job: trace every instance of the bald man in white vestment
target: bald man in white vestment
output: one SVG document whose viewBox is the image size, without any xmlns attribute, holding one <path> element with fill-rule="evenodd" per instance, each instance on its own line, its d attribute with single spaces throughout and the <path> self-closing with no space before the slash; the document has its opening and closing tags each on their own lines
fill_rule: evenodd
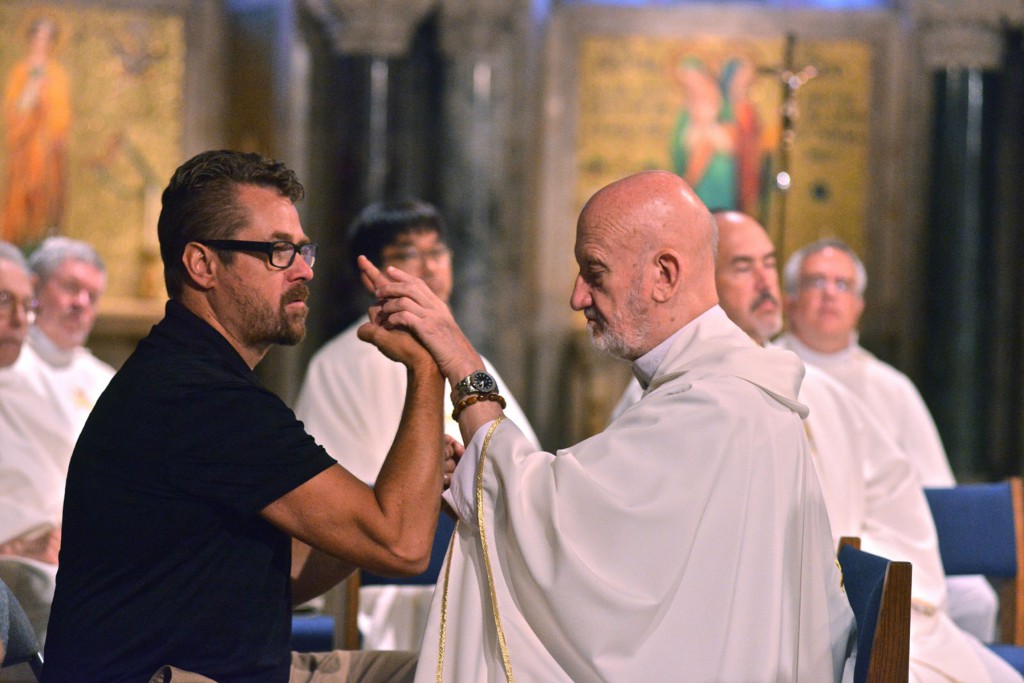
<svg viewBox="0 0 1024 683">
<path fill-rule="evenodd" d="M 68 465 L 77 433 L 58 407 L 52 381 L 45 364 L 25 342 L 35 312 L 31 274 L 17 247 L 0 241 L 0 576 L 9 586 L 24 608 L 38 636 L 44 638 L 53 594 L 59 547 L 64 488 Z"/>
<path fill-rule="evenodd" d="M 910 675 L 911 681 L 1022 681 L 1020 675 L 972 636 L 960 630 L 946 613 L 946 587 L 934 524 L 926 501 L 908 458 L 893 442 L 858 398 L 821 370 L 808 365 L 798 398 L 810 410 L 805 422 L 812 454 L 821 483 L 835 541 L 842 536 L 859 536 L 863 550 L 893 559 L 913 563 L 912 588 Z M 764 345 L 783 328 L 775 247 L 757 220 L 733 210 L 714 214 L 720 231 L 716 283 L 722 309 L 758 344 Z"/>
<path fill-rule="evenodd" d="M 796 400 L 803 364 L 787 351 L 760 348 L 719 309 L 714 287 L 715 225 L 705 207 L 681 177 L 654 170 L 618 180 L 591 197 L 579 218 L 575 253 L 580 269 L 571 299 L 572 309 L 584 312 L 595 347 L 630 361 L 644 388 L 643 398 L 601 433 L 554 454 L 538 451 L 501 409 L 500 390 L 484 375 L 482 362 L 441 303 L 423 284 L 393 268 L 381 275 L 364 259 L 362 268 L 376 285 L 381 307 L 372 318 L 378 325 L 408 327 L 424 342 L 455 389 L 455 411 L 467 444 L 445 495 L 460 519 L 455 540 L 435 596 L 417 670 L 417 681 L 720 681 L 839 681 L 850 645 L 852 615 L 840 585 L 826 511 L 800 419 L 807 410 Z"/>
<path fill-rule="evenodd" d="M 909 458 L 921 485 L 925 487 L 947 487 L 956 483 L 935 424 L 922 398 L 910 379 L 860 346 L 857 341 L 857 327 L 864 308 L 863 294 L 867 284 L 867 271 L 855 252 L 840 240 L 826 239 L 804 246 L 788 259 L 784 272 L 786 294 L 784 304 L 789 320 L 790 332 L 779 337 L 775 343 L 798 354 L 805 362 L 819 367 L 860 398 L 882 427 Z M 989 583 L 982 576 L 957 576 L 947 578 L 950 615 L 959 626 L 986 642 L 994 640 L 999 598 Z"/>
<path fill-rule="evenodd" d="M 357 329 L 368 321 L 364 316 L 317 351 L 310 361 L 294 410 L 309 432 L 340 464 L 372 487 L 391 446 L 400 423 L 407 384 L 406 367 L 385 357 L 376 347 L 357 338 Z M 364 208 L 350 226 L 347 238 L 349 254 L 366 256 L 374 262 L 392 265 L 423 280 L 439 298 L 447 303 L 453 286 L 452 256 L 445 242 L 447 228 L 437 209 L 424 201 L 408 199 L 376 202 Z M 433 586 L 387 585 L 361 588 L 359 624 L 364 649 L 416 650 L 419 646 L 433 591 Z M 505 391 L 507 413 L 535 445 L 539 445 L 526 417 L 512 395 Z M 461 442 L 458 424 L 450 418 L 453 406 L 445 394 L 445 433 Z M 485 369 L 504 387 L 504 381 L 486 358 Z"/>
</svg>

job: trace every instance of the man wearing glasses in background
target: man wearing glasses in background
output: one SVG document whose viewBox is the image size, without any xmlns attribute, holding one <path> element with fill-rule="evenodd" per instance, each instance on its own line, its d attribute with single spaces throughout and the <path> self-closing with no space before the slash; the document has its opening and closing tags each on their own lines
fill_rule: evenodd
<svg viewBox="0 0 1024 683">
<path fill-rule="evenodd" d="M 406 373 L 401 365 L 388 359 L 357 337 L 357 329 L 368 321 L 363 317 L 322 347 L 311 359 L 296 405 L 296 413 L 307 429 L 344 467 L 368 484 L 373 485 L 397 430 L 406 389 Z M 448 304 L 453 288 L 452 254 L 446 244 L 446 226 L 435 206 L 419 200 L 408 199 L 377 202 L 366 206 L 349 226 L 346 241 L 352 264 L 362 254 L 381 267 L 392 266 L 422 279 L 441 300 Z M 360 623 L 364 647 L 375 649 L 418 649 L 434 586 L 389 586 L 363 587 L 360 602 Z M 484 358 L 485 369 L 493 376 L 507 402 L 506 412 L 536 446 L 538 441 L 525 415 L 492 364 Z M 461 440 L 458 424 L 450 417 L 453 409 L 447 386 L 444 405 L 445 433 L 456 440 Z"/>
<path fill-rule="evenodd" d="M 38 310 L 36 320 L 29 333 L 29 343 L 49 367 L 62 411 L 72 423 L 76 435 L 80 432 L 96 401 L 114 374 L 114 369 L 94 356 L 84 345 L 96 321 L 98 302 L 106 286 L 106 270 L 102 259 L 92 246 L 84 242 L 65 237 L 49 237 L 33 252 L 28 261 L 37 278 L 35 287 Z"/>
<path fill-rule="evenodd" d="M 255 154 L 211 150 L 179 166 L 164 192 L 158 230 L 169 300 L 164 318 L 140 344 L 101 396 L 74 450 L 67 481 L 62 547 L 43 674 L 45 683 L 107 681 L 177 680 L 171 666 L 219 681 L 272 682 L 322 680 L 409 680 L 416 664 L 413 653 L 290 654 L 291 607 L 327 590 L 360 565 L 383 574 L 412 575 L 425 570 L 437 519 L 444 458 L 441 423 L 443 381 L 430 355 L 408 334 L 368 327 L 362 336 L 407 368 L 409 390 L 402 422 L 374 490 L 344 469 L 306 433 L 290 409 L 263 385 L 252 370 L 274 344 L 296 345 L 304 337 L 308 290 L 317 249 L 304 233 L 294 204 L 305 193 L 292 170 Z"/>
<path fill-rule="evenodd" d="M 923 399 L 909 378 L 859 345 L 857 329 L 864 306 L 863 295 L 867 285 L 866 269 L 857 254 L 841 240 L 827 238 L 805 246 L 790 256 L 784 269 L 785 289 L 785 307 L 791 331 L 777 339 L 776 343 L 797 353 L 805 362 L 819 366 L 859 398 L 911 461 L 920 484 L 925 487 L 952 487 L 956 482 L 935 424 Z M 957 625 L 983 642 L 993 642 L 999 601 L 994 590 L 982 576 L 947 577 L 949 615 Z"/>
<path fill-rule="evenodd" d="M 77 432 L 59 411 L 53 385 L 45 363 L 26 342 L 36 311 L 31 272 L 19 249 L 8 242 L 0 242 L 0 577 L 11 589 L 26 612 L 39 639 L 44 639 L 53 592 L 61 534 L 61 516 L 66 472 Z"/>
</svg>

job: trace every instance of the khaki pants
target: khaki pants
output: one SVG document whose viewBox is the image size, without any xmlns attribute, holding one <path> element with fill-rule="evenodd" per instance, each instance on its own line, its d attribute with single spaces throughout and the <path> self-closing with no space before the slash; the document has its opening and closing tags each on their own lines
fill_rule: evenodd
<svg viewBox="0 0 1024 683">
<path fill-rule="evenodd" d="M 355 651 L 340 650 L 326 653 L 292 653 L 292 662 L 289 683 L 412 683 L 416 667 L 416 653 L 396 651 Z M 213 679 L 165 665 L 150 679 L 150 683 L 217 683 Z"/>
</svg>

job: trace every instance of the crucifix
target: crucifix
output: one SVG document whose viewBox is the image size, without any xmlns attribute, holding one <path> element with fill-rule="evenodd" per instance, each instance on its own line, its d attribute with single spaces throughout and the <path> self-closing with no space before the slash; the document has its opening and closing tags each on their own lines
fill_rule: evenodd
<svg viewBox="0 0 1024 683">
<path fill-rule="evenodd" d="M 795 124 L 799 114 L 796 96 L 799 89 L 808 82 L 823 73 L 813 65 L 806 65 L 797 70 L 794 64 L 794 54 L 796 42 L 796 35 L 790 32 L 786 37 L 786 43 L 784 55 L 784 63 L 781 69 L 772 71 L 779 77 L 783 90 L 782 104 L 780 109 L 781 121 L 781 135 L 778 167 L 773 179 L 776 195 L 779 219 L 776 245 L 781 255 L 785 245 L 786 211 L 786 197 L 792 184 L 790 172 L 790 155 L 794 145 L 796 136 Z"/>
</svg>

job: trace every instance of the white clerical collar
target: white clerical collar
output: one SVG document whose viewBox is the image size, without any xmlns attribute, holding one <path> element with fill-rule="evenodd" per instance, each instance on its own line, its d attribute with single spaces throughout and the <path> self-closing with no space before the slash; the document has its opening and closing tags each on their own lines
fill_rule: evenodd
<svg viewBox="0 0 1024 683">
<path fill-rule="evenodd" d="M 851 334 L 850 345 L 838 351 L 830 353 L 822 353 L 811 348 L 804 343 L 794 334 L 789 334 L 789 340 L 798 356 L 808 362 L 821 366 L 837 364 L 847 361 L 856 351 L 858 347 L 859 336 L 857 332 Z"/>
<path fill-rule="evenodd" d="M 632 372 L 645 392 L 658 368 L 668 353 L 673 343 L 680 334 L 689 327 L 706 317 L 717 315 L 725 316 L 724 310 L 715 305 L 689 322 L 645 354 L 633 361 Z"/>
<path fill-rule="evenodd" d="M 65 367 L 71 364 L 75 354 L 76 348 L 69 351 L 60 348 L 39 328 L 34 325 L 29 329 L 28 341 L 40 357 L 48 364 L 55 367 Z"/>
</svg>

